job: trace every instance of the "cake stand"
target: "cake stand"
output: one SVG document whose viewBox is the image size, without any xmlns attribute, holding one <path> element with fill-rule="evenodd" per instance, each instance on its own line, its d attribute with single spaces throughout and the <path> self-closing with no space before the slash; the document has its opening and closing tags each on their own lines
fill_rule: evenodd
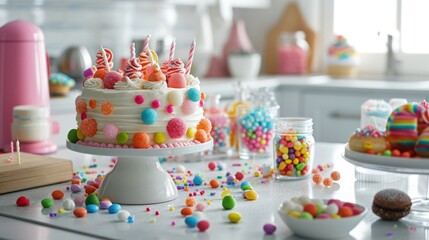
<svg viewBox="0 0 429 240">
<path fill-rule="evenodd" d="M 351 151 L 347 144 L 342 155 L 345 160 L 358 167 L 362 167 L 382 171 L 397 173 L 427 175 L 427 183 L 426 196 L 412 199 L 412 206 L 410 214 L 403 219 L 415 225 L 427 227 L 429 226 L 429 159 L 419 159 L 395 157 L 390 157 L 374 155 Z"/>
<path fill-rule="evenodd" d="M 213 145 L 213 141 L 195 145 L 170 148 L 148 149 L 128 149 L 104 148 L 85 146 L 73 143 L 67 141 L 66 145 L 69 150 L 87 154 L 107 156 L 117 156 L 118 159 L 114 167 L 105 177 L 100 187 L 99 194 L 100 198 L 108 198 L 113 202 L 123 204 L 152 204 L 170 201 L 176 198 L 178 195 L 177 189 L 169 174 L 162 169 L 158 157 L 181 155 L 195 153 L 211 149 Z"/>
</svg>

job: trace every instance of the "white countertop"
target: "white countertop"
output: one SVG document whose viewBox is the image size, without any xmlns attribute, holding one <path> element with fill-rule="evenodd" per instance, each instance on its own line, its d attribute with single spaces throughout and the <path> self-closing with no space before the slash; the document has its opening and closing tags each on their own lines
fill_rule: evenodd
<svg viewBox="0 0 429 240">
<path fill-rule="evenodd" d="M 427 188 L 427 176 L 391 174 L 384 174 L 380 182 L 355 181 L 355 168 L 341 157 L 344 145 L 338 144 L 316 143 L 315 165 L 333 163 L 333 167 L 322 172 L 325 176 L 333 169 L 341 172 L 342 177 L 338 183 L 329 188 L 313 184 L 311 178 L 295 181 L 284 181 L 254 177 L 255 166 L 271 163 L 270 159 L 258 160 L 216 159 L 225 163 L 227 167 L 222 171 L 210 171 L 207 166 L 208 161 L 190 162 L 178 162 L 171 159 L 161 165 L 168 171 L 182 164 L 193 173 L 203 174 L 207 181 L 220 175 L 225 179 L 226 172 L 234 173 L 242 170 L 246 171 L 245 179 L 250 181 L 260 197 L 254 201 L 246 201 L 241 195 L 241 190 L 237 187 L 229 187 L 237 201 L 237 205 L 233 210 L 242 214 L 242 220 L 237 224 L 228 223 L 227 214 L 231 212 L 223 209 L 221 205 L 220 189 L 213 190 L 207 186 L 191 187 L 191 190 L 206 191 L 205 195 L 196 197 L 197 201 L 205 203 L 210 199 L 213 203 L 205 208 L 204 215 L 211 225 L 210 229 L 205 233 L 186 227 L 184 219 L 180 214 L 180 209 L 185 206 L 184 201 L 189 192 L 179 190 L 179 197 L 171 202 L 149 205 L 151 212 L 145 212 L 147 205 L 122 205 L 136 218 L 134 223 L 118 222 L 115 216 L 102 211 L 98 213 L 89 214 L 86 218 L 77 218 L 69 213 L 65 213 L 55 218 L 50 218 L 48 212 L 58 210 L 62 201 L 55 201 L 55 208 L 44 211 L 39 202 L 44 198 L 49 196 L 54 189 L 64 189 L 69 185 L 65 183 L 1 195 L 0 200 L 0 237 L 10 239 L 83 239 L 93 237 L 120 239 L 278 239 L 301 239 L 293 234 L 281 220 L 277 212 L 279 204 L 295 196 L 307 195 L 311 198 L 336 198 L 344 201 L 357 202 L 369 208 L 368 214 L 360 224 L 350 232 L 349 239 L 425 239 L 426 230 L 422 227 L 410 228 L 410 224 L 405 220 L 390 222 L 381 220 L 371 212 L 372 196 L 379 190 L 393 187 L 408 192 L 412 198 L 425 196 Z M 111 158 L 87 155 L 76 153 L 61 147 L 54 156 L 71 159 L 75 169 L 82 169 L 83 165 L 98 164 L 97 171 L 107 170 Z M 15 201 L 20 195 L 25 195 L 31 199 L 32 203 L 29 207 L 15 207 Z M 265 235 L 261 227 L 268 222 L 277 225 L 277 230 L 273 236 Z M 161 213 L 157 218 L 154 213 L 157 210 Z M 174 211 L 168 210 L 172 206 L 176 207 Z M 71 192 L 66 192 L 66 197 L 71 196 Z M 176 225 L 172 226 L 171 221 L 175 221 Z M 239 162 L 242 166 L 234 166 Z M 211 196 L 212 191 L 215 195 Z"/>
</svg>

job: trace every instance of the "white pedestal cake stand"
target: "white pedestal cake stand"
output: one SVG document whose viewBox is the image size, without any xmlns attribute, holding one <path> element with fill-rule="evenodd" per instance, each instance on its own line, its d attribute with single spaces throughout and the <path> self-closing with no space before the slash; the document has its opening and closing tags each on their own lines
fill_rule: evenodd
<svg viewBox="0 0 429 240">
<path fill-rule="evenodd" d="M 99 194 L 101 198 L 109 198 L 113 203 L 128 204 L 151 204 L 165 202 L 175 199 L 178 195 L 177 189 L 169 174 L 162 169 L 158 157 L 169 156 L 174 156 L 195 153 L 211 149 L 213 145 L 212 141 L 206 143 L 189 146 L 170 148 L 148 149 L 128 149 L 102 148 L 79 145 L 67 141 L 66 145 L 69 150 L 87 154 L 107 156 L 117 156 L 118 160 L 113 168 L 105 177 L 100 187 Z"/>
</svg>

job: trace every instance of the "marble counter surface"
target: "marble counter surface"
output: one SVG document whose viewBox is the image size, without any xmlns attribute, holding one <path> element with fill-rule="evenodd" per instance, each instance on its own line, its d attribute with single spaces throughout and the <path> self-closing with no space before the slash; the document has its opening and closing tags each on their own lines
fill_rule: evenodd
<svg viewBox="0 0 429 240">
<path fill-rule="evenodd" d="M 136 218 L 134 223 L 119 222 L 115 215 L 106 213 L 106 211 L 90 214 L 85 218 L 76 218 L 69 211 L 54 218 L 49 217 L 49 212 L 58 210 L 61 206 L 61 201 L 56 201 L 53 209 L 43 209 L 39 203 L 42 199 L 50 196 L 51 192 L 57 188 L 66 191 L 66 197 L 71 197 L 72 193 L 65 190 L 69 184 L 65 183 L 6 194 L 0 195 L 0 237 L 16 239 L 78 239 L 93 238 L 116 239 L 262 239 L 302 239 L 292 233 L 279 217 L 277 209 L 282 202 L 293 197 L 305 195 L 311 198 L 336 198 L 344 201 L 357 202 L 370 209 L 373 196 L 377 191 L 387 188 L 396 188 L 408 192 L 412 198 L 425 197 L 428 189 L 426 176 L 389 173 L 377 178 L 377 182 L 361 181 L 371 179 L 361 172 L 359 174 L 360 181 L 355 181 L 355 167 L 342 158 L 343 144 L 316 143 L 315 165 L 331 164 L 332 168 L 327 168 L 321 173 L 326 177 L 333 169 L 341 172 L 342 178 L 329 188 L 312 183 L 311 178 L 294 181 L 284 181 L 252 176 L 253 172 L 261 166 L 271 164 L 271 159 L 251 160 L 226 159 L 222 157 L 203 161 L 185 162 L 169 159 L 162 164 L 163 169 L 173 171 L 182 165 L 193 174 L 201 174 L 206 181 L 215 178 L 225 178 L 227 172 L 234 173 L 238 171 L 245 171 L 245 180 L 249 180 L 260 197 L 254 201 L 247 201 L 241 196 L 242 192 L 237 186 L 228 186 L 238 203 L 233 210 L 224 210 L 221 205 L 221 189 L 212 189 L 207 186 L 191 186 L 191 192 L 200 192 L 204 190 L 205 194 L 196 196 L 197 201 L 206 204 L 204 215 L 211 225 L 207 232 L 200 232 L 195 228 L 187 228 L 179 210 L 185 206 L 185 200 L 189 193 L 180 189 L 178 199 L 165 203 L 146 205 L 122 205 Z M 347 239 L 425 239 L 428 230 L 405 220 L 390 222 L 381 220 L 369 210 L 365 218 L 350 233 Z M 87 177 L 90 178 L 109 170 L 112 157 L 101 157 L 76 153 L 61 147 L 55 156 L 73 160 L 74 168 L 82 171 L 84 166 L 97 165 Z M 22 195 L 29 197 L 33 203 L 28 207 L 15 207 L 15 200 Z M 218 161 L 224 163 L 226 167 L 223 171 L 209 171 L 208 161 Z M 242 220 L 236 224 L 229 223 L 227 216 L 232 211 L 238 211 L 242 216 Z M 277 230 L 274 235 L 266 235 L 262 228 L 267 222 L 277 225 Z M 184 176 L 179 173 L 172 173 L 177 176 Z M 154 211 L 159 211 L 160 215 L 156 216 Z M 151 212 L 146 212 L 147 207 L 151 208 Z M 171 207 L 175 208 L 172 212 Z"/>
</svg>

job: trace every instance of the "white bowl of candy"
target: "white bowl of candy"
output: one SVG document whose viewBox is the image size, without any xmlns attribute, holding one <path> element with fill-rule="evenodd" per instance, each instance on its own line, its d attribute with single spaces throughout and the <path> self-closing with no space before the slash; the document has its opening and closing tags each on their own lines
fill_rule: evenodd
<svg viewBox="0 0 429 240">
<path fill-rule="evenodd" d="M 367 209 L 361 205 L 348 202 L 344 202 L 334 199 L 327 200 L 315 199 L 310 199 L 306 197 L 301 197 L 297 198 L 294 198 L 281 204 L 278 211 L 281 218 L 292 232 L 303 237 L 319 239 L 336 239 L 348 237 L 350 231 L 356 227 L 359 222 L 363 219 L 367 212 Z"/>
</svg>

